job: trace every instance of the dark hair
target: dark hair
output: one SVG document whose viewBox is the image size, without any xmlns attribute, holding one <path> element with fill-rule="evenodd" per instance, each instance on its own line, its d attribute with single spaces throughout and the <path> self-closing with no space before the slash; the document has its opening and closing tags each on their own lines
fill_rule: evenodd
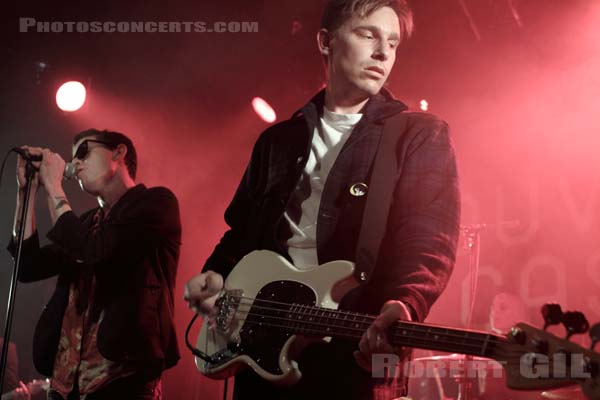
<svg viewBox="0 0 600 400">
<path fill-rule="evenodd" d="M 348 20 L 354 16 L 365 17 L 378 10 L 384 7 L 391 7 L 396 13 L 400 23 L 400 29 L 401 39 L 409 38 L 412 33 L 414 25 L 412 12 L 406 0 L 328 0 L 323 15 L 320 28 L 325 29 L 333 33 Z"/>
<path fill-rule="evenodd" d="M 82 139 L 88 138 L 92 138 L 108 142 L 115 148 L 120 144 L 124 144 L 127 148 L 127 152 L 124 160 L 129 174 L 133 180 L 135 179 L 137 171 L 137 154 L 132 141 L 128 137 L 121 133 L 106 130 L 88 129 L 77 134 L 73 140 L 73 146 Z"/>
</svg>

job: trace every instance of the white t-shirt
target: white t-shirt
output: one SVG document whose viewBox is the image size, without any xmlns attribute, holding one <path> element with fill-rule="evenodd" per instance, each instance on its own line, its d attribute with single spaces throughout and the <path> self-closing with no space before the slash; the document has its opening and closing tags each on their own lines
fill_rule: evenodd
<svg viewBox="0 0 600 400">
<path fill-rule="evenodd" d="M 317 222 L 320 203 L 323 190 L 329 173 L 339 153 L 356 125 L 360 120 L 363 114 L 341 114 L 332 112 L 324 108 L 323 115 L 320 119 L 320 124 L 316 126 L 311 145 L 309 157 L 299 183 L 291 197 L 290 202 L 284 216 L 290 224 L 292 235 L 287 242 L 289 254 L 297 268 L 305 268 L 318 265 L 316 246 Z"/>
</svg>

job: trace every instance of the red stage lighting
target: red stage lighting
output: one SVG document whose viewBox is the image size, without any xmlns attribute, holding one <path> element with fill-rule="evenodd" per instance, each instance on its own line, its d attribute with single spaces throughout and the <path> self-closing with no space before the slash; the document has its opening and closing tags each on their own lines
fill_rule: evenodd
<svg viewBox="0 0 600 400">
<path fill-rule="evenodd" d="M 64 111 L 71 112 L 75 111 L 81 108 L 85 102 L 86 98 L 86 90 L 84 85 L 77 81 L 69 81 L 60 86 L 56 94 L 56 102 L 59 108 Z"/>
<path fill-rule="evenodd" d="M 420 109 L 423 111 L 427 111 L 429 108 L 429 104 L 427 100 L 423 99 L 424 100 L 421 100 L 419 104 L 420 104 Z"/>
<path fill-rule="evenodd" d="M 255 97 L 252 101 L 252 106 L 254 110 L 265 122 L 270 123 L 274 122 L 276 119 L 276 114 L 274 110 L 266 101 L 259 97 Z"/>
</svg>

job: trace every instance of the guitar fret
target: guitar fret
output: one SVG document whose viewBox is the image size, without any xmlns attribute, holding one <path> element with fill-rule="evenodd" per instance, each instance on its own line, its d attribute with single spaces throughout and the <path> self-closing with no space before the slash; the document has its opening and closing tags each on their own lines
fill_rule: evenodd
<svg viewBox="0 0 600 400">
<path fill-rule="evenodd" d="M 304 319 L 304 315 L 306 307 L 305 305 L 299 305 L 298 308 L 298 312 L 299 310 L 296 320 L 298 321 L 297 324 L 299 331 L 306 331 L 307 329 Z"/>
<path fill-rule="evenodd" d="M 293 304 L 286 307 L 274 309 L 270 312 L 263 314 L 257 322 L 269 323 L 269 317 L 285 320 L 285 328 L 293 332 L 311 335 L 337 336 L 358 339 L 367 327 L 373 321 L 373 317 L 365 314 L 343 312 L 304 304 Z M 488 351 L 492 336 L 482 333 L 459 330 L 454 330 L 443 327 L 430 326 L 407 322 L 400 322 L 395 326 L 394 335 L 392 339 L 393 344 L 413 347 L 428 348 L 446 351 L 485 356 Z"/>
<path fill-rule="evenodd" d="M 484 333 L 448 329 L 442 327 L 426 326 L 410 323 L 398 323 L 394 332 L 400 337 L 394 337 L 394 344 L 412 347 L 419 347 L 454 352 L 459 352 L 467 354 L 485 356 L 487 353 L 488 345 L 491 339 L 491 335 Z"/>
<path fill-rule="evenodd" d="M 302 304 L 283 304 L 258 313 L 248 313 L 248 320 L 261 325 L 268 325 L 278 321 L 286 331 L 314 336 L 322 336 L 343 337 L 351 339 L 359 339 L 366 329 L 373 322 L 373 316 L 357 313 L 353 313 Z M 494 341 L 494 336 L 481 332 L 475 332 L 410 322 L 398 322 L 394 327 L 394 334 L 391 339 L 392 344 L 411 347 L 422 348 L 482 356 L 485 356 L 494 349 L 489 347 Z"/>
<path fill-rule="evenodd" d="M 290 308 L 290 311 L 288 315 L 288 329 L 292 331 L 297 331 L 299 328 L 295 322 L 294 320 L 294 316 L 295 314 L 298 310 L 298 305 L 294 304 L 292 304 Z"/>
<path fill-rule="evenodd" d="M 325 324 L 326 324 L 325 331 L 325 332 L 329 333 L 331 330 L 331 325 L 332 313 L 330 312 L 325 311 L 325 313 L 327 317 Z"/>
<path fill-rule="evenodd" d="M 353 315 L 353 323 L 354 321 L 353 326 L 355 328 L 360 328 L 360 324 L 357 321 L 357 315 L 355 315 L 357 314 Z"/>
</svg>

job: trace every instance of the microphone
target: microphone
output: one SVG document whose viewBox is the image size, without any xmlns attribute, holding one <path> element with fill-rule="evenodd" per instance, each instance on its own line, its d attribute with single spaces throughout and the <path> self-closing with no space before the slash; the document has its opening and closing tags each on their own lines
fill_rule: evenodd
<svg viewBox="0 0 600 400">
<path fill-rule="evenodd" d="M 34 161 L 41 161 L 43 157 L 42 155 L 33 155 L 23 149 L 18 147 L 15 147 L 10 150 L 17 153 L 23 158 L 27 160 Z"/>
<path fill-rule="evenodd" d="M 63 178 L 67 180 L 70 180 L 76 177 L 76 169 L 75 165 L 68 161 L 65 165 L 64 173 L 63 174 Z"/>
<path fill-rule="evenodd" d="M 11 149 L 11 150 L 19 154 L 23 158 L 27 160 L 34 161 L 40 161 L 43 159 L 43 155 L 33 155 L 23 149 L 19 147 L 15 147 Z M 76 167 L 71 162 L 67 162 L 63 174 L 63 178 L 67 180 L 73 179 L 76 174 Z"/>
</svg>

